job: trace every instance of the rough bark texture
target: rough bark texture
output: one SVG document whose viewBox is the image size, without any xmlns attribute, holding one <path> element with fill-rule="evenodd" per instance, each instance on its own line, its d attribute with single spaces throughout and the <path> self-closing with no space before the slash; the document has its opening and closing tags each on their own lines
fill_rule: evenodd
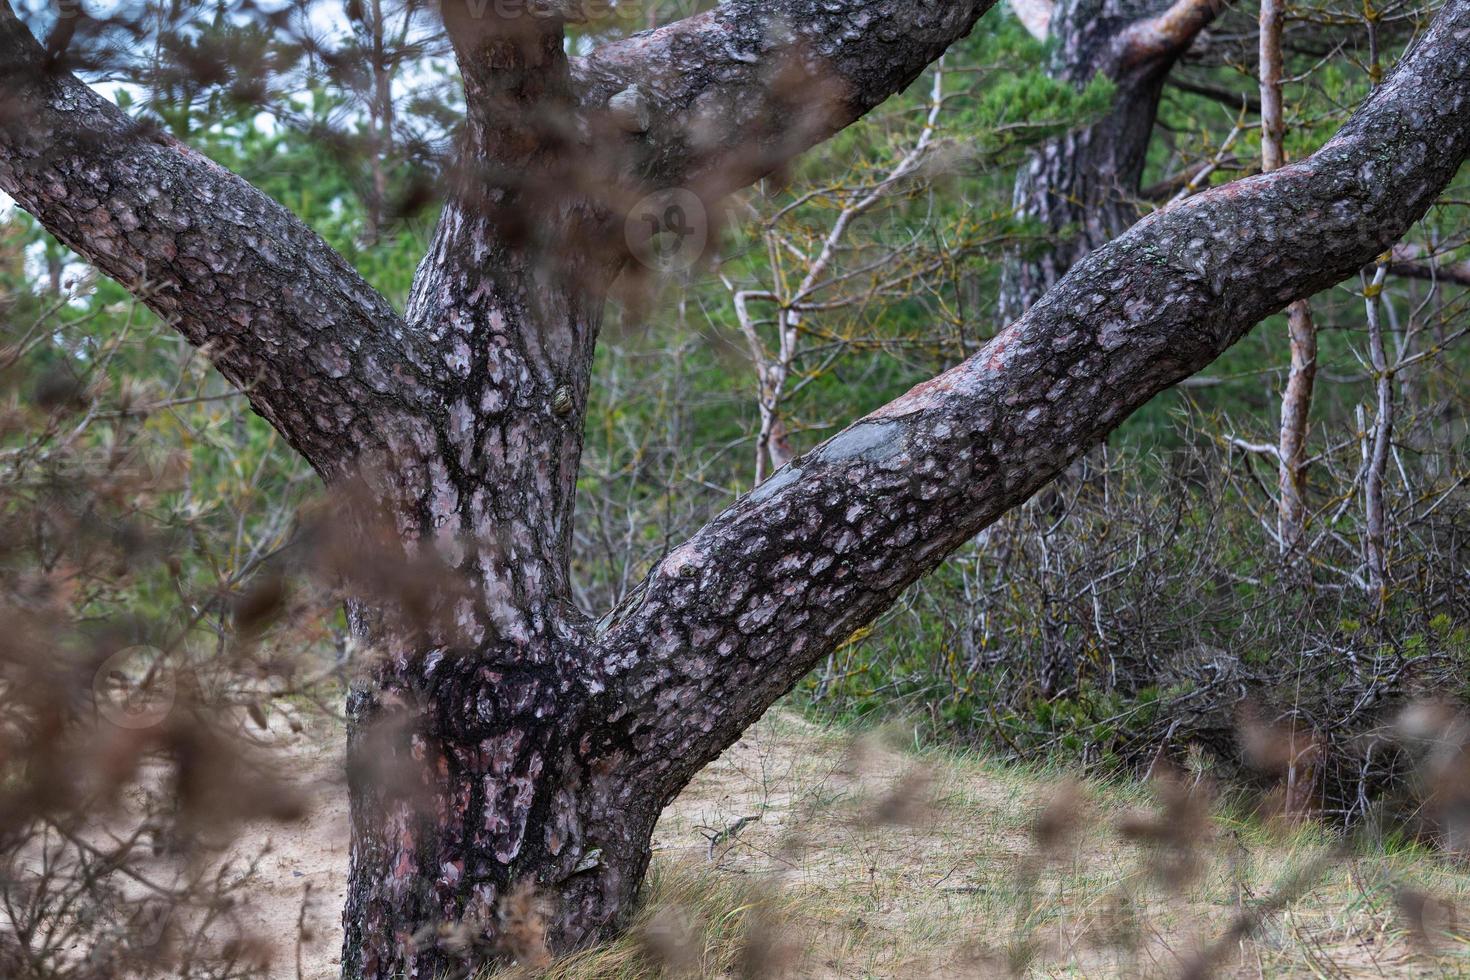
<svg viewBox="0 0 1470 980">
<path fill-rule="evenodd" d="M 338 476 L 359 448 L 381 447 L 384 421 L 423 412 L 431 351 L 406 334 L 391 307 L 337 254 L 277 202 L 161 131 L 140 126 L 70 74 L 49 72 L 45 53 L 5 4 L 0 4 L 0 89 L 6 100 L 0 111 L 0 186 L 55 236 L 130 290 L 194 344 L 205 348 L 213 362 L 322 474 Z"/>
<path fill-rule="evenodd" d="M 1032 153 L 1017 175 L 1013 205 L 1018 216 L 1036 221 L 1049 237 L 1044 246 L 1031 254 L 1008 257 L 1001 289 L 999 317 L 1004 324 L 1020 316 L 1080 259 L 1123 232 L 1138 219 L 1140 184 L 1164 83 L 1171 67 L 1218 11 L 1216 0 L 1179 0 L 1171 5 L 1159 0 L 1061 0 L 1052 10 L 1049 25 L 1053 50 L 1049 74 L 1082 90 L 1098 77 L 1110 79 L 1115 87 L 1110 109 L 1102 118 L 1047 142 Z"/>
<path fill-rule="evenodd" d="M 995 0 L 730 0 L 708 12 L 604 46 L 574 66 L 585 106 L 606 105 L 613 95 L 635 85 L 650 104 L 650 122 L 637 163 L 640 176 L 660 186 L 683 182 L 709 197 L 719 197 L 783 166 L 793 156 L 842 129 L 912 82 L 957 39 L 964 37 Z"/>
<path fill-rule="evenodd" d="M 445 6 L 445 19 L 464 77 L 470 113 L 460 149 L 460 171 L 412 290 L 406 315 L 409 330 L 440 353 L 436 403 L 394 457 L 396 470 L 411 473 L 414 508 L 401 516 L 400 535 L 430 537 L 437 555 L 468 588 L 445 618 L 453 625 L 443 636 L 402 635 L 364 609 L 353 626 L 387 655 L 369 683 L 355 688 L 349 703 L 353 841 L 343 960 L 344 977 L 430 976 L 450 966 L 456 946 L 472 960 L 484 958 L 502 900 L 522 880 L 557 896 L 553 938 L 564 948 L 596 937 L 627 904 L 646 864 L 653 815 L 639 816 L 605 784 L 601 756 L 577 755 L 583 686 L 572 665 L 586 651 L 586 630 L 569 601 L 568 563 L 576 480 L 593 348 L 615 262 L 601 247 L 606 219 L 588 199 L 552 194 L 586 152 L 568 128 L 574 109 L 560 23 L 550 18 L 473 18 L 469 8 Z M 590 833 L 622 878 L 577 874 L 588 857 Z M 467 923 L 467 935 L 440 935 L 440 923 Z M 631 849 L 616 846 L 630 830 Z"/>
<path fill-rule="evenodd" d="M 661 800 L 638 781 L 614 777 L 635 751 L 625 738 L 606 739 L 584 723 L 599 688 L 591 663 L 592 630 L 571 607 L 567 563 L 590 369 L 605 293 L 624 257 L 614 250 L 627 201 L 652 188 L 684 181 L 708 197 L 779 165 L 902 87 L 979 17 L 981 5 L 825 4 L 820 16 L 798 4 L 733 5 L 568 64 L 562 54 L 561 25 L 551 18 L 497 22 L 449 7 L 445 20 L 463 72 L 470 109 L 457 184 L 414 285 L 406 317 L 411 331 L 440 351 L 445 375 L 435 389 L 440 408 L 421 423 L 414 439 L 429 452 L 398 454 L 416 475 L 411 496 L 422 503 L 399 533 L 428 530 L 472 595 L 452 617 L 456 631 L 439 644 L 400 640 L 365 616 L 359 630 L 390 651 L 389 659 L 351 699 L 351 755 L 365 771 L 389 758 L 409 774 L 409 792 L 382 777 L 353 781 L 354 844 L 343 975 L 429 975 L 452 958 L 426 924 L 470 921 L 480 939 L 496 935 L 498 907 L 513 886 L 526 881 L 551 896 L 550 937 L 556 948 L 573 948 L 615 929 L 641 881 Z M 924 41 L 891 30 L 906 8 L 937 33 Z M 635 83 L 642 119 L 630 127 L 612 113 Z"/>
<path fill-rule="evenodd" d="M 366 538 L 381 515 L 406 568 L 430 555 L 454 574 L 417 623 L 394 598 L 367 593 L 349 609 L 353 628 L 378 656 L 351 698 L 352 865 L 343 969 L 347 978 L 430 977 L 454 964 L 457 949 L 482 962 L 506 937 L 496 915 L 521 881 L 544 893 L 552 945 L 565 950 L 617 929 L 648 863 L 650 830 L 663 804 L 826 653 L 977 531 L 1031 494 L 1157 392 L 1206 365 L 1263 317 L 1350 274 L 1387 247 L 1424 211 L 1470 151 L 1470 4 L 1448 5 L 1415 51 L 1334 140 L 1307 161 L 1183 201 L 1088 256 L 979 355 L 857 423 L 779 472 L 669 555 L 624 605 L 596 624 L 581 620 L 568 601 L 566 550 L 590 361 L 605 287 L 623 259 L 608 243 L 622 224 L 606 185 L 638 190 L 691 178 L 716 191 L 775 165 L 908 83 L 985 5 L 793 0 L 759 5 L 740 1 L 568 65 L 556 25 L 465 23 L 445 11 L 473 103 L 460 172 L 403 320 L 307 229 L 232 176 L 171 141 L 141 131 L 70 77 L 47 78 L 34 42 L 0 2 L 0 74 L 24 108 L 0 122 L 0 185 L 55 232 L 175 320 L 330 480 L 345 485 L 356 461 L 370 498 L 358 520 Z M 648 128 L 602 129 L 596 116 L 636 79 L 654 108 Z M 764 117 L 787 106 L 801 84 L 822 97 L 821 125 L 786 129 Z M 560 195 L 519 175 L 550 173 Z M 546 125 L 560 106 L 579 124 Z"/>
<path fill-rule="evenodd" d="M 1267 315 L 1349 276 L 1402 235 L 1426 210 L 1470 152 L 1470 4 L 1448 6 L 1412 53 L 1334 139 L 1301 163 L 1205 192 L 1152 216 L 1090 256 L 975 357 L 865 418 L 780 472 L 668 556 L 603 638 L 605 681 L 619 708 L 592 716 L 613 721 L 639 748 L 639 766 L 667 797 L 741 732 L 765 704 L 795 683 L 825 652 L 883 609 L 905 586 L 936 566 L 943 556 L 1032 493 L 1154 395 L 1204 367 Z"/>
</svg>

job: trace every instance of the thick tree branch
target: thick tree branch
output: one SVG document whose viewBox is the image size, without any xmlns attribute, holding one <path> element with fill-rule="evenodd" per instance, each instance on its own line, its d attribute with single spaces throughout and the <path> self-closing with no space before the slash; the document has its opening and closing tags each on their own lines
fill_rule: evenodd
<svg viewBox="0 0 1470 980">
<path fill-rule="evenodd" d="M 479 164 L 494 163 L 501 172 L 491 176 L 500 180 L 527 177 L 522 169 L 566 144 L 571 121 L 571 89 L 564 43 L 564 14 L 553 4 L 495 4 L 472 0 L 443 0 L 440 9 L 464 83 L 467 112 L 467 151 Z"/>
<path fill-rule="evenodd" d="M 1470 4 L 1450 4 L 1395 72 L 1326 146 L 1302 162 L 1199 194 L 1148 218 L 1088 257 L 978 355 L 872 414 L 790 465 L 718 517 L 656 567 L 640 593 L 609 621 L 590 686 L 606 692 L 588 717 L 607 710 L 607 743 L 633 746 L 638 757 L 627 764 L 669 796 L 827 653 L 965 541 L 1033 493 L 1155 395 L 1203 368 L 1267 316 L 1356 272 L 1401 236 L 1424 213 L 1470 152 Z"/>
<path fill-rule="evenodd" d="M 1225 6 L 1225 0 L 1176 0 L 1171 6 L 1159 14 L 1135 24 L 1120 37 L 1119 66 L 1124 71 L 1145 67 L 1151 71 L 1164 71 L 1186 52 L 1197 36 L 1212 22 Z"/>
<path fill-rule="evenodd" d="M 54 235 L 127 288 L 207 354 L 216 365 L 317 469 L 327 475 L 341 472 L 359 451 L 377 445 L 384 415 L 394 415 L 416 399 L 425 362 L 389 305 L 337 254 L 287 210 L 234 175 L 166 135 L 141 126 L 68 73 L 52 71 L 44 52 L 4 0 L 0 0 L 0 186 Z"/>
<path fill-rule="evenodd" d="M 445 0 L 440 9 L 464 80 L 467 115 L 444 206 L 428 251 L 413 281 L 406 312 L 409 330 L 437 353 L 439 410 L 415 421 L 421 448 L 410 456 L 434 528 L 481 602 L 474 615 L 461 615 L 462 643 L 474 649 L 497 640 L 526 644 L 539 640 L 569 606 L 568 566 L 576 483 L 593 353 L 607 290 L 622 256 L 606 246 L 613 224 L 600 204 L 604 190 L 578 125 L 564 45 L 564 23 L 576 2 L 487 3 L 480 0 Z"/>
<path fill-rule="evenodd" d="M 575 65 L 584 108 L 590 112 L 642 99 L 645 121 L 633 127 L 638 149 L 635 178 L 656 186 L 691 185 L 708 198 L 718 198 L 782 167 L 796 155 L 839 131 L 912 82 L 955 41 L 965 36 L 995 0 L 730 0 L 711 11 L 603 46 Z"/>
</svg>

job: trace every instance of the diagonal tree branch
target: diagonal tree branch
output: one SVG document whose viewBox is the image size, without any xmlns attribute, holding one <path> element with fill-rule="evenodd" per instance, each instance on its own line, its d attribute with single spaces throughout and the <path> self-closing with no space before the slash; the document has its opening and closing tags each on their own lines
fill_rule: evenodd
<svg viewBox="0 0 1470 980">
<path fill-rule="evenodd" d="M 1202 369 L 1270 313 L 1346 278 L 1389 247 L 1427 210 L 1470 152 L 1470 4 L 1448 4 L 1412 52 L 1329 143 L 1305 161 L 1200 194 L 1153 215 L 1082 261 L 1025 315 L 973 358 L 863 419 L 786 468 L 723 513 L 656 567 L 639 593 L 607 622 L 591 687 L 605 692 L 608 742 L 636 747 L 635 770 L 668 797 L 837 644 L 892 603 L 898 593 L 1007 510 L 1021 503 L 1157 393 Z"/>
<path fill-rule="evenodd" d="M 54 71 L 44 52 L 4 0 L 0 0 L 0 186 L 49 231 L 123 285 L 209 355 L 224 376 L 245 391 L 255 409 L 324 475 L 342 473 L 359 451 L 376 446 L 383 416 L 396 414 L 416 399 L 427 364 L 389 304 L 336 253 L 286 209 L 234 175 L 166 135 L 141 126 L 69 73 Z"/>
<path fill-rule="evenodd" d="M 606 45 L 574 64 L 583 105 L 588 111 L 640 101 L 642 120 L 632 127 L 639 146 L 636 177 L 656 187 L 687 183 L 711 200 L 751 183 L 850 124 L 913 81 L 955 41 L 965 36 L 995 0 L 731 0 L 710 11 Z"/>
<path fill-rule="evenodd" d="M 1176 0 L 1173 4 L 1159 14 L 1136 23 L 1121 36 L 1120 64 L 1125 69 L 1147 66 L 1155 71 L 1167 68 L 1192 45 L 1195 38 L 1214 21 L 1226 4 L 1226 0 Z"/>
</svg>

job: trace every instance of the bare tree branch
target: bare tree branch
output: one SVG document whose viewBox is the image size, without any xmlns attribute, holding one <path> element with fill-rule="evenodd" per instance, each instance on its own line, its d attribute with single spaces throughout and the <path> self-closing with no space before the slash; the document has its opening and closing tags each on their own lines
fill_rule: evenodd
<svg viewBox="0 0 1470 980">
<path fill-rule="evenodd" d="M 141 126 L 69 73 L 57 71 L 6 0 L 0 2 L 0 186 L 53 234 L 134 293 L 208 355 L 215 364 L 320 472 L 337 473 L 361 450 L 378 444 L 379 418 L 403 411 L 429 370 L 421 350 L 407 337 L 392 307 L 337 254 L 287 210 L 234 175 L 166 135 Z"/>
<path fill-rule="evenodd" d="M 1427 255 L 1420 247 L 1405 243 L 1401 243 L 1393 248 L 1388 272 L 1395 276 L 1447 283 L 1462 286 L 1470 286 L 1470 260 L 1440 264 L 1433 255 Z"/>
<path fill-rule="evenodd" d="M 1317 332 L 1309 300 L 1303 297 L 1288 307 L 1290 368 L 1281 406 L 1278 459 L 1278 537 L 1283 553 L 1292 556 L 1302 542 L 1308 511 L 1306 503 L 1306 449 L 1317 366 Z M 1270 173 L 1285 165 L 1284 137 L 1285 127 L 1282 94 L 1284 4 L 1278 0 L 1262 0 L 1259 18 L 1259 74 L 1262 110 L 1261 124 L 1262 170 Z"/>
<path fill-rule="evenodd" d="M 636 177 L 657 186 L 688 184 L 708 198 L 717 198 L 778 169 L 806 149 L 834 134 L 912 82 L 957 39 L 964 37 L 995 0 L 731 0 L 708 12 L 606 45 L 576 64 L 584 108 L 594 110 L 631 89 L 647 100 L 649 115 Z"/>
<path fill-rule="evenodd" d="M 1168 81 L 1168 85 L 1174 88 L 1210 99 L 1230 108 L 1238 110 L 1243 108 L 1249 112 L 1260 113 L 1262 108 L 1258 96 L 1245 92 L 1235 92 L 1225 88 L 1202 83 L 1172 74 Z"/>
</svg>

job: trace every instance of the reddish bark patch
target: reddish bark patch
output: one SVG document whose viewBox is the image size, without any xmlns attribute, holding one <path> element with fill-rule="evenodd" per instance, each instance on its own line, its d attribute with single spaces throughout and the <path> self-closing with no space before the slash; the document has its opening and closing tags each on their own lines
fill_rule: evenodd
<svg viewBox="0 0 1470 980">
<path fill-rule="evenodd" d="M 872 420 L 899 418 L 930 409 L 940 403 L 946 395 L 965 391 L 968 387 L 967 383 L 974 369 L 974 359 L 972 358 L 931 379 L 920 383 L 898 398 L 873 412 L 865 418 Z"/>
</svg>

